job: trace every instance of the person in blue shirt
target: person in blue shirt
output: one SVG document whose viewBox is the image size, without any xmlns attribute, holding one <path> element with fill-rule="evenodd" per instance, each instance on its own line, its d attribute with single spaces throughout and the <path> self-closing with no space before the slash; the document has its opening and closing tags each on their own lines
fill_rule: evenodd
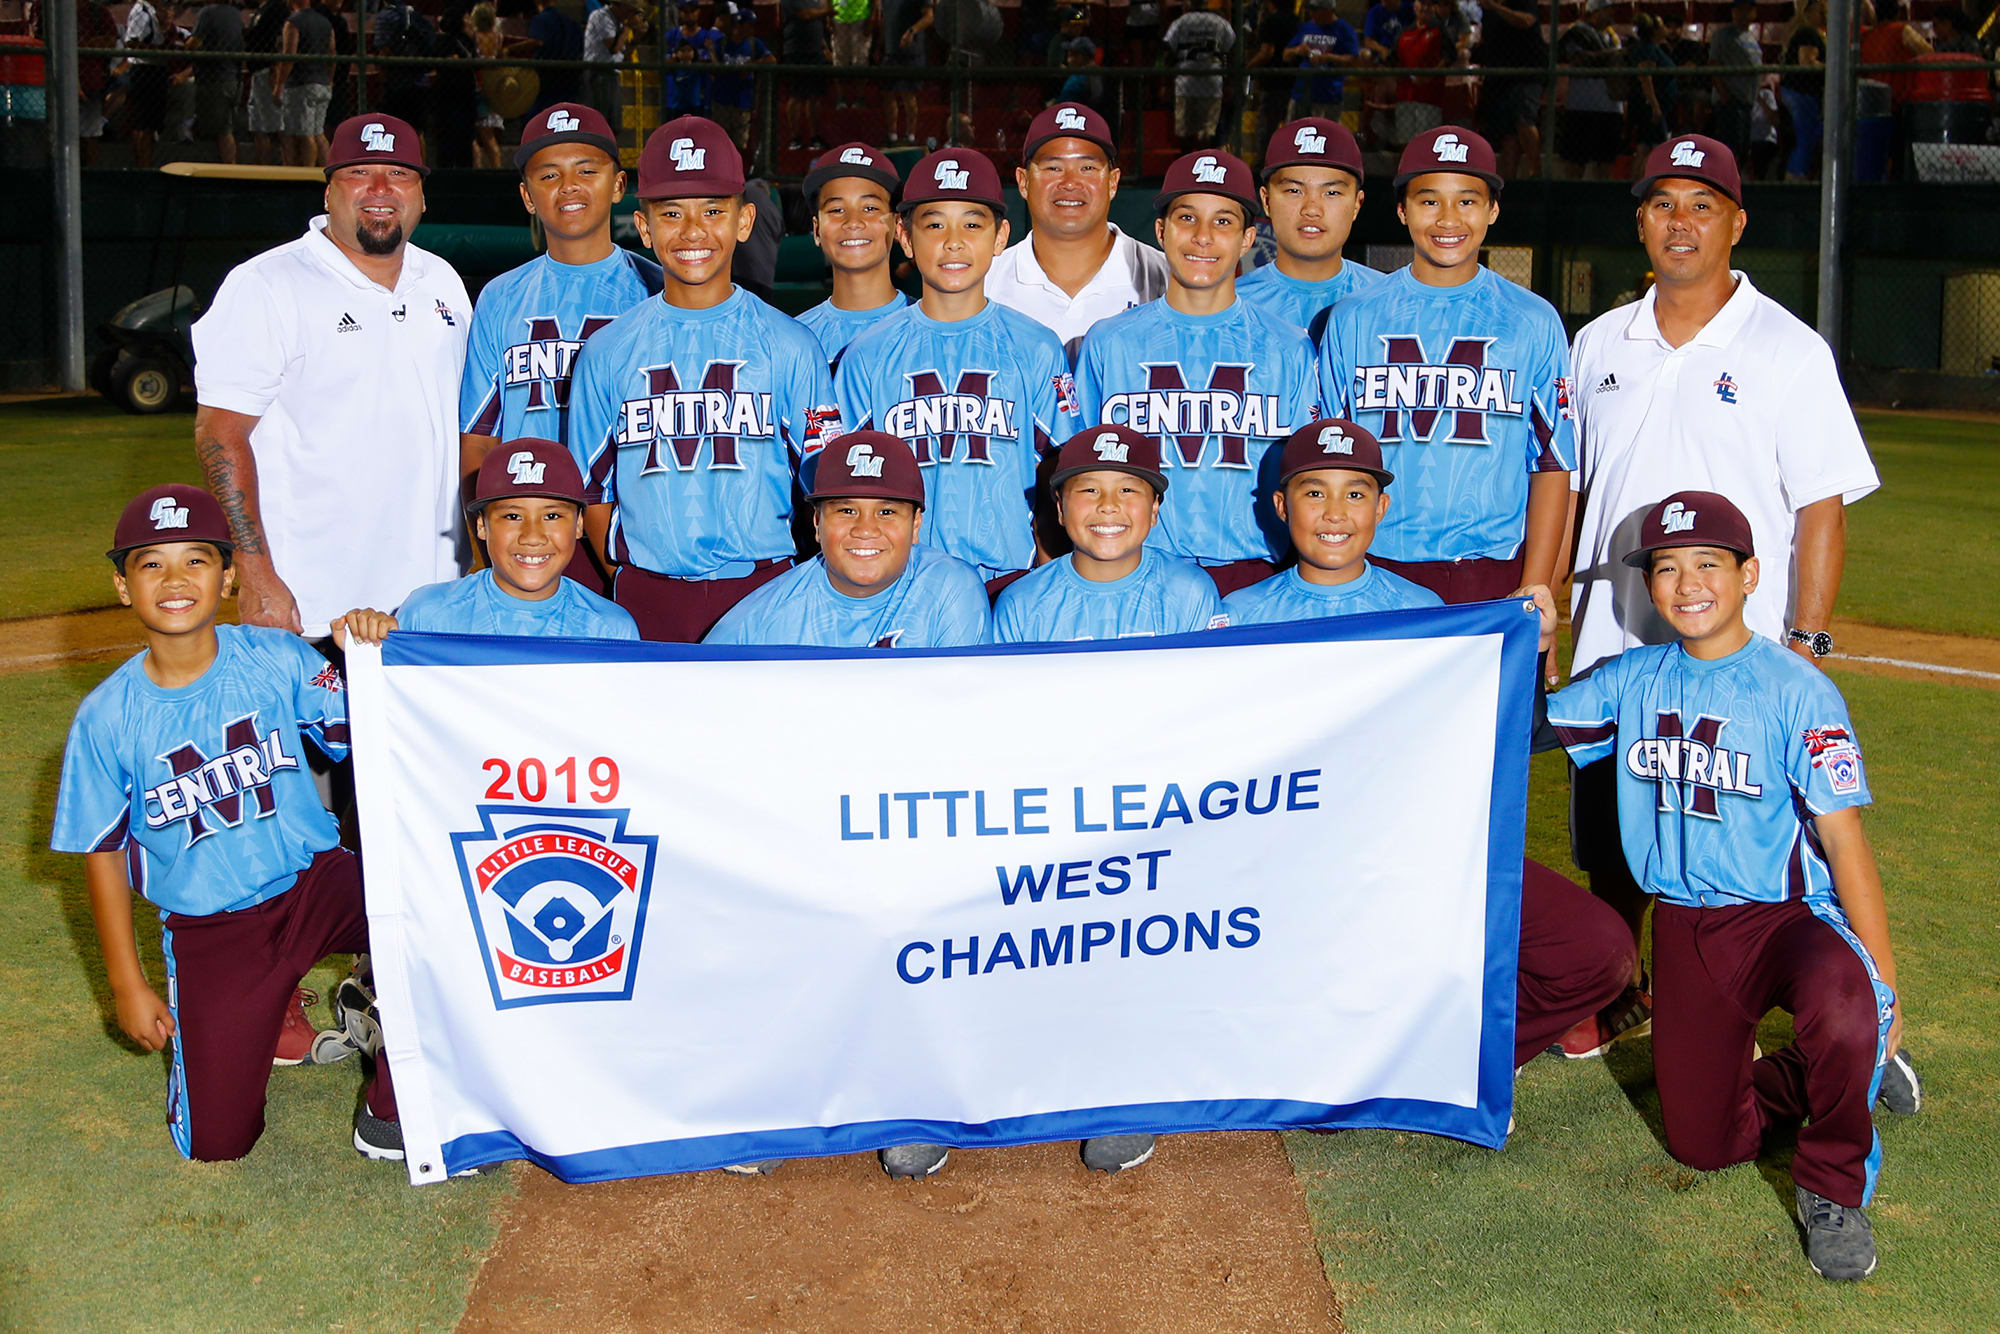
<svg viewBox="0 0 2000 1334">
<path fill-rule="evenodd" d="M 1341 255 L 1364 199 L 1362 153 L 1351 131 L 1337 121 L 1310 118 L 1282 124 L 1271 136 L 1262 161 L 1263 185 L 1260 196 L 1275 241 L 1275 258 L 1245 273 L 1237 282 L 1238 297 L 1304 329 L 1317 341 L 1329 306 L 1356 292 L 1369 290 L 1386 279 L 1377 271 Z"/>
<path fill-rule="evenodd" d="M 1001 593 L 994 610 L 994 639 L 1000 643 L 1055 642 L 1193 633 L 1227 624 L 1214 583 L 1196 565 L 1145 545 L 1169 483 L 1160 467 L 1158 441 L 1123 426 L 1086 427 L 1062 445 L 1050 481 L 1057 517 L 1073 550 L 1041 565 Z"/>
<path fill-rule="evenodd" d="M 776 57 L 755 32 L 756 19 L 753 5 L 746 0 L 720 5 L 715 25 L 728 34 L 718 53 L 718 64 L 740 72 L 714 74 L 711 87 L 711 117 L 722 125 L 740 151 L 747 151 L 755 97 L 756 80 L 741 68 L 749 65 L 775 63 Z"/>
<path fill-rule="evenodd" d="M 702 642 L 733 645 L 787 644 L 884 649 L 961 647 L 990 641 L 989 601 L 978 574 L 967 564 L 919 540 L 926 516 L 926 482 L 908 444 L 882 432 L 863 429 L 845 434 L 819 457 L 810 499 L 820 555 L 756 590 L 727 613 Z"/>
<path fill-rule="evenodd" d="M 1314 69 L 1354 67 L 1365 62 L 1359 38 L 1350 24 L 1338 17 L 1333 0 L 1311 0 L 1307 7 L 1310 17 L 1300 25 L 1282 54 L 1283 61 Z M 1295 80 L 1289 114 L 1294 119 L 1310 116 L 1327 119 L 1339 119 L 1344 93 L 1344 76 L 1326 74 Z"/>
<path fill-rule="evenodd" d="M 615 134 L 600 112 L 578 103 L 560 103 L 530 118 L 515 157 L 523 206 L 540 223 L 546 252 L 489 282 L 481 291 L 473 313 L 460 392 L 461 475 L 469 480 L 500 439 L 563 439 L 573 364 L 587 338 L 661 289 L 661 269 L 652 260 L 615 244 L 611 234 L 612 209 L 626 191 L 626 175 L 619 167 Z M 580 546 L 567 575 L 598 593 L 608 587 L 587 546 Z"/>
<path fill-rule="evenodd" d="M 927 479 L 928 507 L 922 540 L 977 568 L 993 594 L 1030 567 L 1036 555 L 1032 507 L 1040 458 L 1079 426 L 1075 388 L 1061 344 L 1048 328 L 984 295 L 984 277 L 1009 236 L 1005 202 L 998 173 L 988 158 L 972 149 L 940 148 L 914 165 L 902 186 L 900 240 L 923 278 L 919 303 L 879 320 L 846 347 L 833 374 L 845 424 L 884 431 L 911 444 Z"/>
<path fill-rule="evenodd" d="M 802 182 L 801 193 L 813 211 L 812 234 L 830 268 L 832 290 L 830 298 L 797 317 L 817 338 L 831 361 L 836 360 L 859 333 L 910 304 L 892 283 L 892 264 L 896 225 L 895 200 L 901 178 L 885 151 L 857 140 L 835 146 L 815 160 Z"/>
<path fill-rule="evenodd" d="M 718 63 L 726 39 L 720 29 L 701 27 L 698 8 L 689 4 L 681 9 L 679 26 L 668 32 L 662 43 L 662 49 L 671 68 L 666 81 L 666 108 L 670 113 L 708 115 L 711 78 L 705 67 Z"/>
<path fill-rule="evenodd" d="M 117 596 L 138 617 L 147 645 L 85 698 L 69 731 L 50 847 L 80 854 L 118 1029 L 147 1053 L 169 1049 L 166 1124 L 181 1155 L 208 1162 L 242 1158 L 265 1127 L 266 1087 L 285 1014 L 305 973 L 326 955 L 366 952 L 369 943 L 359 866 L 315 788 L 304 743 L 337 761 L 348 753 L 346 698 L 340 672 L 296 635 L 270 627 L 217 625 L 217 614 L 233 583 L 231 535 L 219 502 L 199 487 L 166 485 L 144 491 L 124 508 L 110 552 Z M 387 1063 L 375 1062 L 375 1074 L 356 1120 L 353 1143 L 367 1157 L 402 1159 L 402 1140 Z M 135 891 L 160 912 L 165 998 L 148 981 L 136 947 L 131 898 Z"/>
<path fill-rule="evenodd" d="M 567 450 L 553 440 L 521 439 L 506 442 L 488 455 L 479 472 L 473 501 L 468 505 L 478 538 L 486 545 L 490 566 L 462 578 L 416 589 L 395 614 L 358 608 L 333 622 L 333 633 L 343 649 L 351 639 L 374 643 L 393 630 L 442 633 L 637 640 L 640 634 L 630 612 L 563 575 L 583 537 L 584 482 Z"/>
<path fill-rule="evenodd" d="M 1313 348 L 1304 330 L 1237 296 L 1235 269 L 1252 244 L 1257 192 L 1248 166 L 1218 149 L 1185 155 L 1170 166 L 1156 201 L 1156 233 L 1167 258 L 1169 279 L 1164 297 L 1096 322 L 1083 341 L 1077 364 L 1078 393 L 1084 422 L 1128 426 L 1155 439 L 1172 484 L 1148 542 L 1159 550 L 1203 566 L 1223 594 L 1269 575 L 1283 543 L 1281 527 L 1269 513 L 1259 475 L 1274 445 L 1318 415 Z"/>
<path fill-rule="evenodd" d="M 1649 599 L 1680 641 L 1629 649 L 1546 700 L 1553 735 L 1578 765 L 1616 756 L 1622 849 L 1636 879 L 1653 896 L 1653 1059 L 1667 1148 L 1680 1162 L 1707 1171 L 1755 1159 L 1768 1132 L 1804 1121 L 1791 1168 L 1810 1267 L 1829 1279 L 1862 1279 L 1878 1261 L 1866 1208 L 1873 1197 L 1882 1154 L 1871 1111 L 1877 1099 L 1906 1114 L 1921 1107 L 1921 1085 L 1900 1041 L 1903 1025 L 1882 882 L 1860 815 L 1871 799 L 1859 740 L 1839 691 L 1816 666 L 1747 627 L 1742 613 L 1760 578 L 1749 522 L 1725 496 L 1689 490 L 1664 498 L 1642 517 L 1627 563 L 1647 572 Z M 1757 1023 L 1773 1006 L 1792 1012 L 1794 1042 L 1765 1055 L 1756 1048 Z M 1544 644 L 1554 640 L 1555 606 L 1545 586 L 1529 589 L 1542 613 Z"/>
<path fill-rule="evenodd" d="M 586 481 L 586 533 L 614 571 L 613 599 L 633 614 L 645 639 L 696 643 L 739 599 L 792 565 L 792 511 L 798 464 L 841 430 L 825 353 L 807 329 L 732 282 L 731 257 L 756 224 L 756 205 L 745 202 L 742 156 L 720 127 L 699 117 L 680 117 L 655 129 L 640 156 L 637 227 L 663 266 L 661 297 L 643 302 L 587 341 L 575 366 L 565 440 Z"/>
</svg>

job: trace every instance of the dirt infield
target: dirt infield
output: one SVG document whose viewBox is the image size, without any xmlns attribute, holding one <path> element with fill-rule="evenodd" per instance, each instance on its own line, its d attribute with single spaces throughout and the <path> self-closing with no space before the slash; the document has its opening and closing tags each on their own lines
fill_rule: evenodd
<svg viewBox="0 0 2000 1334">
<path fill-rule="evenodd" d="M 536 1169 L 521 1167 L 521 1191 L 475 1283 L 460 1330 L 473 1334 L 510 1334 L 524 1327 L 732 1332 L 809 1330 L 829 1334 L 889 1329 L 967 1331 L 1336 1331 L 1342 1327 L 1307 1221 L 1303 1196 L 1277 1134 L 1214 1133 L 1163 1138 L 1153 1163 L 1113 1179 L 1083 1169 L 1074 1142 L 955 1153 L 939 1177 L 922 1183 L 886 1179 L 872 1154 L 788 1162 L 769 1178 L 738 1178 L 715 1172 L 570 1187 Z"/>
</svg>

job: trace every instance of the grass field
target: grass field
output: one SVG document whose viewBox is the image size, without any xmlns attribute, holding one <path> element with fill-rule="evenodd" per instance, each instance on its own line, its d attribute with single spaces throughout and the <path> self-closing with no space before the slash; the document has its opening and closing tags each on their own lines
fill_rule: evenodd
<svg viewBox="0 0 2000 1334">
<path fill-rule="evenodd" d="M 1661 1148 L 1646 1045 L 1629 1043 L 1606 1062 L 1534 1061 L 1520 1077 L 1517 1134 L 1502 1155 L 1421 1136 L 1368 1132 L 1288 1138 L 1327 1265 L 1352 1329 L 1641 1330 L 2000 1329 L 2000 1068 L 1988 1016 L 2000 1001 L 1992 867 L 2000 864 L 1999 692 L 1839 673 L 1868 751 L 1877 804 L 1868 820 L 1890 892 L 1912 1047 L 1925 1069 L 1930 1103 L 1918 1119 L 1884 1122 L 1885 1168 L 1875 1214 L 1884 1268 L 1859 1288 L 1822 1284 L 1802 1265 L 1782 1160 L 1705 1176 L 1678 1168 Z M 350 1065 L 276 1073 L 266 1140 L 242 1164 L 192 1167 L 175 1159 L 162 1122 L 163 1065 L 114 1037 L 77 861 L 45 851 L 63 735 L 78 700 L 110 668 L 97 664 L 0 677 L 0 823 L 0 1135 L 15 1165 L 0 1187 L 0 1329 L 434 1329 L 452 1325 L 520 1168 L 415 1191 L 395 1168 L 362 1162 L 345 1144 L 359 1073 Z M 1993 426 L 1883 415 L 1864 419 L 1886 486 L 1854 511 L 1842 613 L 1885 624 L 2000 637 L 2000 608 L 1972 579 L 1994 568 L 2000 448 Z M 6 605 L 18 617 L 108 604 L 103 550 L 118 504 L 148 483 L 195 476 L 186 415 L 138 420 L 82 400 L 0 407 L 0 452 L 15 482 L 1 501 L 11 521 L 54 531 Z M 1529 818 L 1529 852 L 1559 867 L 1568 865 L 1561 761 L 1541 756 Z"/>
</svg>

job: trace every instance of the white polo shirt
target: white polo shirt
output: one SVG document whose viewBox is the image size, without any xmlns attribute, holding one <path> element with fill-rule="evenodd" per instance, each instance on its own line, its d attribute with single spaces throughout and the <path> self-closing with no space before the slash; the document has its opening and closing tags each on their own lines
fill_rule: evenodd
<svg viewBox="0 0 2000 1334">
<path fill-rule="evenodd" d="M 438 256 L 408 244 L 394 291 L 369 280 L 323 233 L 328 219 L 321 215 L 301 238 L 260 254 L 233 269 L 192 331 L 198 403 L 260 418 L 251 435 L 263 524 L 277 573 L 292 591 L 307 637 L 324 636 L 331 619 L 357 606 L 394 609 L 416 588 L 456 577 L 459 519 L 457 402 L 472 304 L 456 271 Z"/>
<path fill-rule="evenodd" d="M 1784 643 L 1791 616 L 1795 512 L 1836 494 L 1851 504 L 1880 485 L 1827 345 L 1818 334 L 1735 272 L 1738 288 L 1719 313 L 1689 342 L 1674 349 L 1659 335 L 1654 294 L 1601 316 L 1578 333 L 1572 351 L 1579 466 L 1572 476 L 1582 511 L 1572 592 L 1573 670 L 1579 673 L 1638 644 L 1672 642 L 1675 633 L 1651 606 L 1643 573 L 1624 564 L 1645 511 L 1672 492 L 1691 489 L 1716 492 L 1730 499 L 1749 520 L 1761 570 L 1760 586 L 1745 605 L 1751 630 Z"/>
<path fill-rule="evenodd" d="M 1073 355 L 1075 345 L 1095 322 L 1165 295 L 1168 276 L 1165 254 L 1108 224 L 1114 238 L 1112 250 L 1096 274 L 1073 298 L 1049 278 L 1034 255 L 1032 234 L 998 254 L 984 279 L 984 292 L 988 299 L 1013 308 L 1051 329 Z"/>
</svg>

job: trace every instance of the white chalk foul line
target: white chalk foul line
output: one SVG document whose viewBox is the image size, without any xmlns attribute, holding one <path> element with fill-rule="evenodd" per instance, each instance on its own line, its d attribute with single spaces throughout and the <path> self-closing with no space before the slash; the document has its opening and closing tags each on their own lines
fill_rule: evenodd
<svg viewBox="0 0 2000 1334">
<path fill-rule="evenodd" d="M 2000 673 L 1936 664 L 1874 656 L 1835 653 L 1828 656 L 1838 661 L 1883 665 L 1909 670 L 2000 681 Z"/>
</svg>

